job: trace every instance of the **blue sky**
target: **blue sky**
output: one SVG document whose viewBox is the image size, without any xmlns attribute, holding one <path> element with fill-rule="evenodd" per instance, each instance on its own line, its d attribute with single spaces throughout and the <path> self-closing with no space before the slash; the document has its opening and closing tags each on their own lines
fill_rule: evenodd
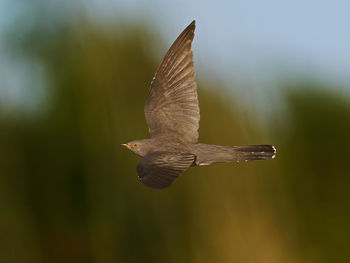
<svg viewBox="0 0 350 263">
<path fill-rule="evenodd" d="M 126 0 L 114 1 L 110 0 L 96 1 L 90 0 L 90 8 L 97 17 L 102 14 L 104 18 L 120 16 L 130 19 L 143 17 L 155 25 L 169 44 L 173 41 L 177 34 L 194 18 L 197 22 L 197 30 L 196 39 L 194 44 L 195 56 L 202 66 L 212 68 L 235 69 L 241 73 L 271 74 L 275 71 L 290 71 L 301 75 L 310 73 L 322 77 L 341 82 L 350 80 L 350 1 L 295 0 L 291 1 L 272 0 L 264 1 L 259 0 L 237 1 L 165 1 L 157 0 L 145 1 Z M 213 61 L 216 65 L 209 65 Z"/>
<path fill-rule="evenodd" d="M 65 0 L 57 1 L 53 0 L 49 1 L 36 0 L 56 10 L 60 10 L 68 14 L 74 14 L 73 10 L 79 11 L 84 10 L 99 23 L 125 21 L 138 22 L 147 22 L 152 29 L 158 34 L 161 41 L 169 46 L 177 36 L 194 18 L 197 22 L 196 37 L 194 42 L 195 64 L 199 79 L 206 77 L 201 72 L 209 71 L 228 86 L 239 86 L 244 83 L 259 90 L 266 91 L 266 87 L 271 86 L 283 75 L 293 78 L 313 77 L 322 81 L 336 84 L 348 91 L 350 80 L 350 1 L 341 0 L 329 1 L 302 0 L 284 1 L 280 0 L 212 1 L 196 0 L 192 1 L 180 0 L 176 1 L 146 0 L 81 0 L 71 1 Z M 25 12 L 30 4 L 23 0 L 0 0 L 0 58 L 7 54 L 1 54 L 1 34 L 9 28 L 17 16 Z M 18 72 L 27 72 L 22 81 L 16 79 L 10 80 L 11 70 L 16 70 L 16 62 L 11 65 L 0 62 L 0 69 L 6 69 L 7 74 L 0 72 L 0 76 L 7 77 L 6 83 L 0 90 L 0 94 L 21 94 L 21 83 L 27 82 L 27 77 L 32 78 L 30 71 L 24 69 L 22 64 L 19 68 Z M 160 58 L 167 50 L 162 50 L 159 54 Z"/>
<path fill-rule="evenodd" d="M 218 63 L 247 66 L 258 67 L 271 63 L 298 65 L 305 67 L 314 67 L 323 74 L 329 72 L 329 76 L 349 77 L 350 61 L 350 1 L 342 0 L 329 1 L 301 0 L 286 1 L 276 0 L 205 1 L 197 0 L 192 1 L 180 0 L 167 1 L 157 0 L 115 0 L 51 1 L 52 5 L 63 8 L 71 5 L 88 9 L 90 14 L 98 20 L 122 18 L 130 20 L 146 20 L 152 23 L 166 41 L 170 44 L 181 30 L 195 18 L 197 22 L 195 48 L 199 56 L 205 61 L 206 56 Z M 21 1 L 3 0 L 0 3 L 0 30 L 13 21 L 13 17 L 21 13 Z M 26 3 L 23 8 L 29 8 Z"/>
</svg>

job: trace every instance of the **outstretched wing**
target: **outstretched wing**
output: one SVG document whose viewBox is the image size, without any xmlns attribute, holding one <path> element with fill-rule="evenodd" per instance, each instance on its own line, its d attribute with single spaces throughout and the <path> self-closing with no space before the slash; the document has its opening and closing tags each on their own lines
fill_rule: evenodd
<svg viewBox="0 0 350 263">
<path fill-rule="evenodd" d="M 192 41 L 194 37 L 195 25 L 195 21 L 193 21 L 179 36 L 172 45 L 161 63 L 152 81 L 148 97 L 144 109 L 146 121 L 148 125 L 151 138 L 158 137 L 163 137 L 177 141 L 192 143 L 198 142 L 198 132 L 200 116 L 195 78 L 193 59 L 193 54 L 191 50 Z"/>
<path fill-rule="evenodd" d="M 138 176 L 140 181 L 147 186 L 151 188 L 158 189 L 169 187 L 177 177 L 178 177 L 186 170 L 191 166 L 195 159 L 194 154 L 184 153 L 155 152 L 152 153 L 147 155 L 138 163 L 137 168 Z"/>
</svg>

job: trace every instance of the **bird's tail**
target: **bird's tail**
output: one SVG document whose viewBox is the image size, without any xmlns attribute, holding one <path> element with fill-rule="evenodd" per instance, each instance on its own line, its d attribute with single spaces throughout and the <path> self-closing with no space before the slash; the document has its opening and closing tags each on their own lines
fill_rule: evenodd
<svg viewBox="0 0 350 263">
<path fill-rule="evenodd" d="M 244 162 L 256 160 L 267 160 L 275 158 L 276 151 L 275 147 L 271 145 L 262 145 L 240 146 L 221 146 L 213 145 L 201 144 L 200 148 L 201 148 L 199 157 L 196 163 L 198 165 L 206 165 L 214 163 L 223 162 Z"/>
<path fill-rule="evenodd" d="M 276 149 L 274 146 L 270 145 L 254 145 L 250 146 L 233 146 L 234 154 L 235 157 L 236 155 L 239 160 L 236 161 L 243 161 L 262 160 L 266 160 L 275 158 L 276 153 Z"/>
</svg>

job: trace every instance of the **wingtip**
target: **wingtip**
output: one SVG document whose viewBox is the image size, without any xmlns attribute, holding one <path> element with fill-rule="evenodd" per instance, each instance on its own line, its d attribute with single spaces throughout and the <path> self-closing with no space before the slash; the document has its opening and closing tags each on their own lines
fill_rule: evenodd
<svg viewBox="0 0 350 263">
<path fill-rule="evenodd" d="M 193 31 L 196 27 L 196 21 L 194 20 L 187 26 L 188 30 L 190 27 Z"/>
</svg>

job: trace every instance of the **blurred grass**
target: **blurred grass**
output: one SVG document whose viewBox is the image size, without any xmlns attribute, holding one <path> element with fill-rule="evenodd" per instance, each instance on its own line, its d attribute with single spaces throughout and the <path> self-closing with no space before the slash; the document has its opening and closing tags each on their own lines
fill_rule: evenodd
<svg viewBox="0 0 350 263">
<path fill-rule="evenodd" d="M 224 164 L 190 169 L 171 188 L 161 191 L 151 190 L 138 183 L 135 167 L 139 158 L 119 147 L 120 143 L 148 136 L 143 110 L 149 84 L 159 62 L 150 51 L 155 41 L 144 27 L 131 27 L 123 31 L 103 30 L 86 20 L 46 29 L 42 27 L 26 33 L 26 38 L 13 43 L 13 49 L 26 59 L 40 63 L 45 69 L 47 99 L 41 104 L 37 114 L 27 115 L 20 112 L 10 115 L 0 112 L 0 210 L 0 262 L 340 262 L 350 261 L 350 255 L 347 251 L 350 215 L 348 205 L 350 200 L 349 187 L 350 107 L 349 100 L 331 91 L 326 92 L 313 83 L 287 83 L 283 91 L 288 111 L 281 118 L 269 120 L 271 129 L 264 129 L 256 124 L 255 120 L 242 118 L 240 114 L 250 109 L 235 109 L 235 98 L 227 97 L 220 85 L 211 86 L 200 82 L 199 95 L 201 111 L 200 138 L 202 142 L 232 145 L 243 144 L 274 143 L 279 153 L 274 161 L 237 164 Z"/>
</svg>

